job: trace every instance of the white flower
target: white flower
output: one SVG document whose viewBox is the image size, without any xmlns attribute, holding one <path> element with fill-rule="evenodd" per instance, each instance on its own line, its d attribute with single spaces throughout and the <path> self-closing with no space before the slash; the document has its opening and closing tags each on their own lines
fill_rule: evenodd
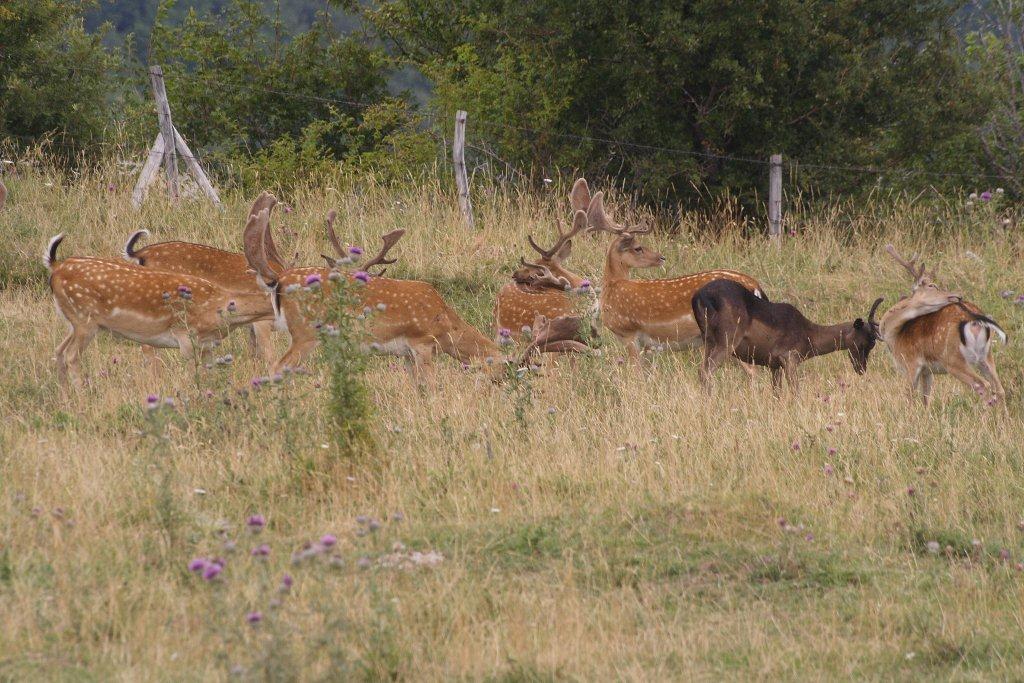
<svg viewBox="0 0 1024 683">
<path fill-rule="evenodd" d="M 1004 189 L 1001 187 L 997 187 L 995 191 L 997 194 L 1002 194 L 1004 193 Z"/>
<path fill-rule="evenodd" d="M 977 192 L 972 192 L 968 197 L 968 199 L 972 201 L 977 200 L 978 196 Z"/>
</svg>

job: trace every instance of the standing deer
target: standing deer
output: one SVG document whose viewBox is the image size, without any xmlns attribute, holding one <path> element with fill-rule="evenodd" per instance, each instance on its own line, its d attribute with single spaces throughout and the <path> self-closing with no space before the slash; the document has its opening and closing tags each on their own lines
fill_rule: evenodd
<svg viewBox="0 0 1024 683">
<path fill-rule="evenodd" d="M 137 241 L 150 233 L 146 230 L 138 230 L 129 237 L 124 246 L 123 255 L 127 261 L 152 269 L 200 276 L 227 290 L 251 294 L 260 293 L 266 295 L 257 284 L 244 255 L 200 244 L 178 241 L 159 242 L 136 250 Z M 251 326 L 251 338 L 256 348 L 268 364 L 274 363 L 274 351 L 271 336 L 273 329 L 273 321 L 258 321 Z M 263 210 L 272 211 L 278 200 L 268 192 L 263 192 L 255 201 L 250 210 L 248 221 Z M 270 266 L 277 271 L 285 269 L 285 264 L 268 232 L 265 248 Z"/>
<path fill-rule="evenodd" d="M 323 288 L 325 297 L 329 297 L 333 287 L 332 280 L 344 277 L 357 286 L 360 306 L 372 312 L 367 321 L 367 332 L 372 342 L 366 348 L 404 357 L 408 360 L 414 375 L 419 379 L 431 379 L 433 354 L 439 350 L 463 362 L 488 361 L 498 373 L 497 361 L 504 360 L 497 344 L 463 321 L 430 284 L 420 281 L 391 279 L 368 273 L 369 267 L 395 262 L 383 258 L 405 232 L 401 229 L 383 236 L 384 245 L 380 253 L 357 272 L 341 273 L 338 268 L 349 261 L 349 255 L 333 232 L 333 213 L 328 219 L 328 235 L 340 259 L 329 259 L 329 267 L 290 268 L 275 272 L 265 253 L 269 224 L 248 226 L 244 235 L 245 255 L 263 287 L 271 292 L 278 324 L 286 328 L 291 338 L 289 349 L 275 365 L 273 372 L 298 367 L 318 344 L 318 319 L 326 312 L 318 309 L 321 305 L 304 295 L 303 288 L 313 284 Z"/>
<path fill-rule="evenodd" d="M 75 386 L 81 384 L 80 359 L 82 352 L 98 331 L 102 329 L 124 338 L 155 347 L 178 348 L 187 359 L 198 349 L 204 353 L 234 328 L 273 318 L 273 312 L 265 292 L 240 292 L 225 289 L 207 279 L 194 275 L 162 271 L 113 260 L 84 257 L 71 257 L 58 262 L 57 251 L 63 237 L 61 233 L 51 239 L 44 255 L 44 262 L 50 272 L 49 282 L 57 310 L 71 327 L 71 331 L 55 351 L 58 372 L 62 382 L 69 373 Z M 248 228 L 269 222 L 269 211 L 265 209 L 250 219 Z"/>
<path fill-rule="evenodd" d="M 947 373 L 967 384 L 984 400 L 991 405 L 1006 398 L 997 374 L 992 349 L 995 339 L 1007 343 L 1006 332 L 978 307 L 954 294 L 942 291 L 935 282 L 935 273 L 925 273 L 924 264 L 916 265 L 916 256 L 909 261 L 902 259 L 892 245 L 887 245 L 886 250 L 913 278 L 912 295 L 896 304 L 883 315 L 881 327 L 882 337 L 892 353 L 897 369 L 903 373 L 909 383 L 911 395 L 918 389 L 926 406 L 931 396 L 934 373 Z"/>
<path fill-rule="evenodd" d="M 704 342 L 704 357 L 700 370 L 701 381 L 707 386 L 715 369 L 731 356 L 746 363 L 767 367 L 771 370 L 773 386 L 777 392 L 781 387 L 783 373 L 792 390 L 797 390 L 796 367 L 806 359 L 840 350 L 847 350 L 854 369 L 859 375 L 865 372 L 869 355 L 876 342 L 878 326 L 874 319 L 875 312 L 883 300 L 879 298 L 873 303 L 866 322 L 860 318 L 848 323 L 822 326 L 811 322 L 790 304 L 769 302 L 757 297 L 747 288 L 732 280 L 715 280 L 703 286 L 693 297 L 692 305 Z"/>
<path fill-rule="evenodd" d="M 701 336 L 691 303 L 696 292 L 708 282 L 718 279 L 733 280 L 751 291 L 754 297 L 766 300 L 760 284 L 750 276 L 732 270 L 712 270 L 669 279 L 635 280 L 630 278 L 630 269 L 655 267 L 664 264 L 664 256 L 644 246 L 637 238 L 650 232 L 650 228 L 630 229 L 614 224 L 604 209 L 603 192 L 597 192 L 587 213 L 590 228 L 611 233 L 614 237 L 607 250 L 600 300 L 600 315 L 603 326 L 612 331 L 621 342 L 627 346 L 631 358 L 635 359 L 642 348 L 664 346 L 674 350 L 699 343 Z"/>
<path fill-rule="evenodd" d="M 543 249 L 529 236 L 529 243 L 542 256 L 535 262 L 528 262 L 520 258 L 521 267 L 512 274 L 513 281 L 505 285 L 497 294 L 494 313 L 499 335 L 503 329 L 517 335 L 529 328 L 538 314 L 550 319 L 573 315 L 577 307 L 570 290 L 589 290 L 589 282 L 564 267 L 561 262 L 571 253 L 572 239 L 587 230 L 587 217 L 584 211 L 578 210 L 575 214 L 572 228 L 567 232 L 559 231 L 559 237 L 550 249 Z"/>
</svg>

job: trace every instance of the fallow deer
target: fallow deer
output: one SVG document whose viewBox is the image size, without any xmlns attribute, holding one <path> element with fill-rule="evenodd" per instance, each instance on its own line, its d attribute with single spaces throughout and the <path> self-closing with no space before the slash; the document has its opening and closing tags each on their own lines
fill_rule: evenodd
<svg viewBox="0 0 1024 683">
<path fill-rule="evenodd" d="M 930 401 L 934 374 L 947 373 L 964 382 L 991 405 L 1006 398 L 997 374 L 992 351 L 994 339 L 1006 343 L 1007 336 L 1004 330 L 978 307 L 955 294 L 941 290 L 936 282 L 934 273 L 925 273 L 924 264 L 916 265 L 916 256 L 909 261 L 902 259 L 891 244 L 885 247 L 891 256 L 910 273 L 913 279 L 912 295 L 895 304 L 882 318 L 881 335 L 891 352 L 898 370 L 903 373 L 909 383 L 911 395 L 919 388 L 925 406 Z"/>
<path fill-rule="evenodd" d="M 574 314 L 578 304 L 570 293 L 572 290 L 586 292 L 590 290 L 589 281 L 566 269 L 562 262 L 571 253 L 572 239 L 587 230 L 587 217 L 584 211 L 578 210 L 575 214 L 572 228 L 567 232 L 559 231 L 559 237 L 550 249 L 541 248 L 529 235 L 529 243 L 541 256 L 536 262 L 528 262 L 521 258 L 520 267 L 512 274 L 512 280 L 499 291 L 496 299 L 494 313 L 499 336 L 511 334 L 527 336 L 527 332 L 538 313 L 550 319 Z"/>
<path fill-rule="evenodd" d="M 143 229 L 135 232 L 128 238 L 123 249 L 123 256 L 129 262 L 152 269 L 200 276 L 227 290 L 252 294 L 261 293 L 267 296 L 258 286 L 243 254 L 228 251 L 205 245 L 180 241 L 169 241 L 151 244 L 136 250 L 136 245 L 141 238 L 149 235 L 149 231 Z M 273 325 L 272 320 L 253 323 L 251 330 L 252 341 L 269 366 L 274 360 L 274 351 L 271 336 Z M 247 220 L 251 219 L 264 209 L 271 213 L 278 200 L 268 192 L 263 192 L 255 201 L 250 210 Z M 285 269 L 285 264 L 268 232 L 265 248 L 270 266 L 277 271 Z"/>
<path fill-rule="evenodd" d="M 628 349 L 631 358 L 636 358 L 640 350 L 647 347 L 665 347 L 675 350 L 699 343 L 701 335 L 692 307 L 693 297 L 700 288 L 713 280 L 724 279 L 735 281 L 752 292 L 753 296 L 763 300 L 767 299 L 758 281 L 745 274 L 729 270 L 712 270 L 669 279 L 635 280 L 630 278 L 630 269 L 655 267 L 664 264 L 664 256 L 646 247 L 638 240 L 639 236 L 650 232 L 651 228 L 629 229 L 615 224 L 605 211 L 602 192 L 597 192 L 587 213 L 590 229 L 612 233 L 614 238 L 608 247 L 600 296 L 600 316 L 602 325 L 613 332 Z"/>
<path fill-rule="evenodd" d="M 70 373 L 73 384 L 81 384 L 80 357 L 85 348 L 99 330 L 105 330 L 119 336 L 154 347 L 178 348 L 186 358 L 198 351 L 205 352 L 235 327 L 272 319 L 273 311 L 264 292 L 238 292 L 225 289 L 206 279 L 195 275 L 162 271 L 113 260 L 84 257 L 71 257 L 58 262 L 57 251 L 63 237 L 62 233 L 51 239 L 44 255 L 44 262 L 50 272 L 49 282 L 57 310 L 71 326 L 71 331 L 54 352 L 61 381 Z M 249 222 L 254 225 L 269 222 L 269 212 L 265 209 Z"/>
<path fill-rule="evenodd" d="M 245 253 L 262 286 L 271 292 L 278 324 L 286 328 L 291 338 L 289 349 L 273 368 L 274 373 L 299 366 L 318 344 L 318 320 L 327 312 L 306 296 L 310 284 L 323 288 L 324 297 L 330 297 L 334 279 L 346 278 L 358 288 L 359 305 L 372 313 L 367 320 L 367 335 L 372 342 L 365 349 L 406 357 L 416 378 L 430 378 L 434 352 L 439 350 L 463 362 L 489 361 L 497 374 L 497 363 L 504 359 L 497 344 L 463 321 L 430 284 L 421 281 L 390 279 L 367 272 L 370 267 L 393 262 L 383 258 L 405 232 L 399 229 L 384 236 L 384 246 L 376 257 L 362 266 L 362 271 L 342 273 L 338 268 L 350 259 L 333 232 L 332 221 L 329 217 L 328 232 L 340 258 L 327 267 L 290 268 L 279 272 L 272 268 L 265 253 L 269 224 L 248 227 L 244 235 Z"/>
<path fill-rule="evenodd" d="M 878 326 L 874 319 L 875 312 L 884 299 L 879 298 L 872 304 L 866 323 L 861 317 L 851 322 L 832 325 L 819 325 L 810 321 L 790 304 L 769 302 L 755 296 L 748 288 L 733 280 L 715 280 L 703 286 L 693 297 L 692 304 L 704 343 L 704 357 L 700 370 L 701 381 L 707 386 L 715 369 L 731 356 L 746 363 L 767 367 L 771 370 L 773 386 L 777 392 L 781 387 L 783 373 L 793 391 L 797 389 L 796 367 L 806 359 L 841 350 L 847 350 L 854 369 L 858 374 L 863 374 L 878 334 Z"/>
</svg>

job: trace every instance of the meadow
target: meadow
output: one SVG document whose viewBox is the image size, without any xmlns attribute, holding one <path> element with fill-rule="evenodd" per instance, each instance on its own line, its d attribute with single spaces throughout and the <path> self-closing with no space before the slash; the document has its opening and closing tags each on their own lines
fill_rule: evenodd
<svg viewBox="0 0 1024 683">
<path fill-rule="evenodd" d="M 907 291 L 910 279 L 882 251 L 886 242 L 923 254 L 947 284 L 964 293 L 1006 328 L 1011 342 L 996 355 L 1008 402 L 990 409 L 960 383 L 940 375 L 931 407 L 912 402 L 883 345 L 876 347 L 864 376 L 855 375 L 844 353 L 802 364 L 800 392 L 774 396 L 764 370 L 753 384 L 734 364 L 720 373 L 709 395 L 697 381 L 698 352 L 656 354 L 643 366 L 621 364 L 622 348 L 606 334 L 602 356 L 546 361 L 540 372 L 500 384 L 442 357 L 435 388 L 418 387 L 395 359 L 373 357 L 365 376 L 372 405 L 371 446 L 346 454 L 332 432 L 323 360 L 314 360 L 310 372 L 252 390 L 249 380 L 266 373 L 238 331 L 224 343 L 235 362 L 206 371 L 165 350 L 154 368 L 131 343 L 101 334 L 84 355 L 88 386 L 78 392 L 58 385 L 50 358 L 66 329 L 54 311 L 40 257 L 50 235 L 67 232 L 60 255 L 117 255 L 127 234 L 144 226 L 158 239 L 185 239 L 237 250 L 250 196 L 227 192 L 223 212 L 197 199 L 173 208 L 155 192 L 138 213 L 130 207 L 131 176 L 114 166 L 73 177 L 37 168 L 6 179 L 11 194 L 0 219 L 0 674 L 3 680 L 400 680 L 1024 679 L 1024 497 L 1022 373 L 1021 231 L 993 205 L 966 206 L 966 197 L 878 198 L 789 214 L 790 235 L 777 250 L 726 203 L 706 212 L 661 217 L 647 242 L 668 257 L 664 269 L 636 274 L 645 278 L 725 266 L 757 276 L 773 300 L 793 302 L 818 323 L 863 317 L 877 295 L 890 304 Z M 479 232 L 467 233 L 447 181 L 429 179 L 399 187 L 326 181 L 285 193 L 275 217 L 280 243 L 312 264 L 327 250 L 322 218 L 336 208 L 342 238 L 372 249 L 380 233 L 405 227 L 390 274 L 433 282 L 465 319 L 491 334 L 493 297 L 534 236 L 569 218 L 565 182 L 537 194 L 481 183 L 473 187 Z M 569 266 L 599 283 L 606 238 L 578 239 Z M 609 205 L 620 220 L 637 216 L 628 199 L 611 193 Z"/>
</svg>

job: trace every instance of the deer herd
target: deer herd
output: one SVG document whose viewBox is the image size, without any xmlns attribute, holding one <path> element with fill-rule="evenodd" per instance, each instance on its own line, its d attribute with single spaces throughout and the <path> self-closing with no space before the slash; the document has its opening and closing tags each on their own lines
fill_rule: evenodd
<svg viewBox="0 0 1024 683">
<path fill-rule="evenodd" d="M 992 356 L 994 343 L 1008 341 L 1003 328 L 960 294 L 943 288 L 915 257 L 906 260 L 889 244 L 886 251 L 912 278 L 911 290 L 875 321 L 882 299 L 874 300 L 866 317 L 826 326 L 809 321 L 794 305 L 772 302 L 757 279 L 737 271 L 717 269 L 667 279 L 633 279 L 631 270 L 661 266 L 666 258 L 642 242 L 650 227 L 619 225 L 606 211 L 603 192 L 592 193 L 582 177 L 570 191 L 571 225 L 546 249 L 529 235 L 528 243 L 538 255 L 532 262 L 523 258 L 497 295 L 494 308 L 495 334 L 489 337 L 464 321 L 429 282 L 384 277 L 384 269 L 395 261 L 386 257 L 405 233 L 402 229 L 383 235 L 380 253 L 357 267 L 361 249 L 344 246 L 334 230 L 335 211 L 326 216 L 326 237 L 336 253 L 321 266 L 299 266 L 282 258 L 274 239 L 270 219 L 278 200 L 266 191 L 253 202 L 242 233 L 242 254 L 178 240 L 137 247 L 148 232 L 140 229 L 127 239 L 121 260 L 85 256 L 57 257 L 64 234 L 51 238 L 44 255 L 54 303 L 71 330 L 54 351 L 58 375 L 81 385 L 81 353 L 100 329 L 139 343 L 151 353 L 153 347 L 176 348 L 186 357 L 206 357 L 233 328 L 249 327 L 254 347 L 275 374 L 300 368 L 321 340 L 329 295 L 340 281 L 349 282 L 355 300 L 348 305 L 365 313 L 365 350 L 404 357 L 417 380 L 432 381 L 433 356 L 438 350 L 466 364 L 480 364 L 493 379 L 538 353 L 588 353 L 597 332 L 580 310 L 580 294 L 589 298 L 596 319 L 626 347 L 629 361 L 634 363 L 644 351 L 704 346 L 698 377 L 707 388 L 716 369 L 731 356 L 753 374 L 753 365 L 769 368 L 776 392 L 784 379 L 795 390 L 798 364 L 815 356 L 846 350 L 856 373 L 865 373 L 871 351 L 879 340 L 888 347 L 912 394 L 919 390 L 925 405 L 930 399 L 934 373 L 947 373 L 965 383 L 990 405 L 1005 399 Z M 567 267 L 574 238 L 603 233 L 610 235 L 600 288 Z M 291 341 L 284 355 L 274 360 L 273 330 L 286 331 Z M 505 351 L 518 342 L 522 349 L 517 357 Z M 0 182 L 0 208 L 8 195 Z M 309 298 L 315 288 L 325 296 Z"/>
</svg>

